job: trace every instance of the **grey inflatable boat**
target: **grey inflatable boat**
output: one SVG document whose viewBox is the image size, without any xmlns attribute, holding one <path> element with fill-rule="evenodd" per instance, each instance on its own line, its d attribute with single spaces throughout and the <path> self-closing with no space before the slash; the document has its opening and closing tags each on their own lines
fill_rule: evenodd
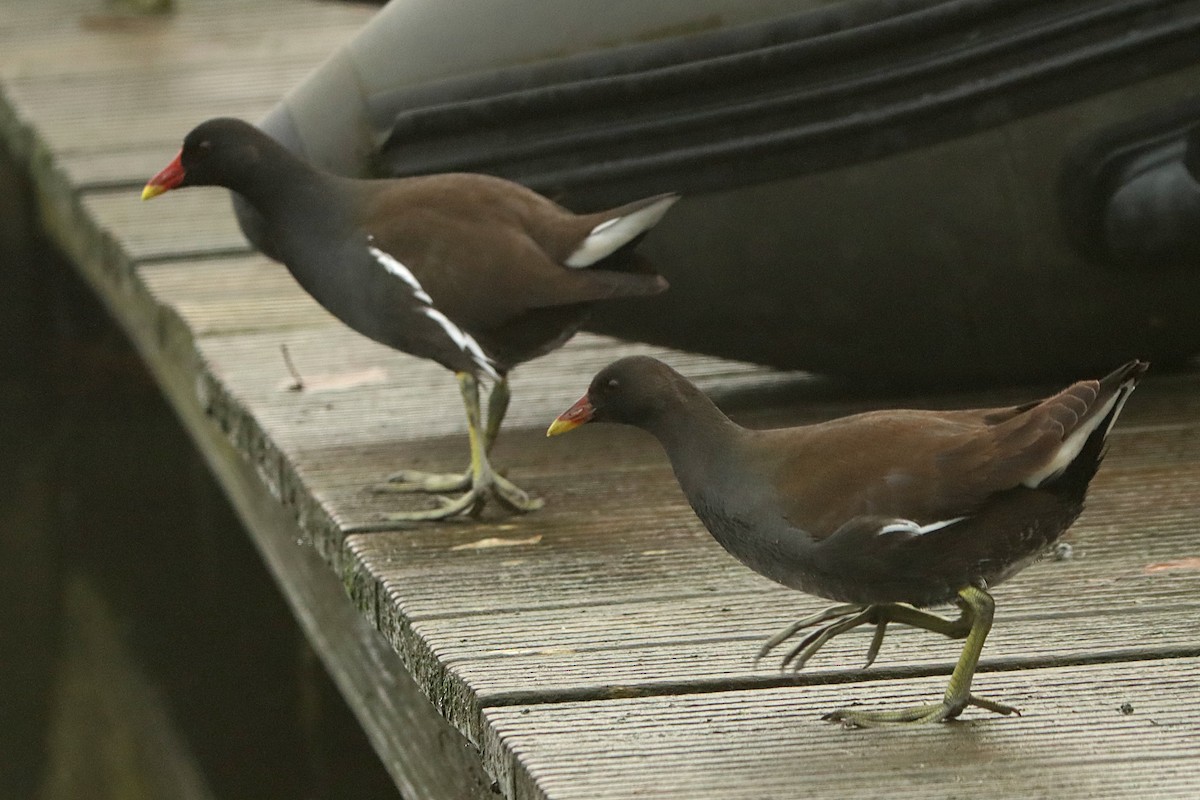
<svg viewBox="0 0 1200 800">
<path fill-rule="evenodd" d="M 284 98 L 261 125 L 296 151 L 344 175 L 403 175 L 464 170 L 497 174 L 526 184 L 579 211 L 669 190 L 686 195 L 643 246 L 673 287 L 651 300 L 611 305 L 595 315 L 590 328 L 632 339 L 853 378 L 917 383 L 1022 380 L 1102 370 L 1131 357 L 1180 364 L 1200 350 L 1200 1 L 1032 2 L 1025 0 L 551 0 L 392 0 L 360 34 Z M 255 220 L 239 208 L 248 236 L 255 238 Z"/>
</svg>

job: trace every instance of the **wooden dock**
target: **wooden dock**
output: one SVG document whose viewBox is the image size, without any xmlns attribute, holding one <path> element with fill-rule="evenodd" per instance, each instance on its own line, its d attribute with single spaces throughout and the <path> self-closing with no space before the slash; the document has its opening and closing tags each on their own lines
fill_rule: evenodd
<svg viewBox="0 0 1200 800">
<path fill-rule="evenodd" d="M 139 187 L 175 153 L 183 133 L 210 115 L 256 118 L 371 15 L 370 7 L 299 0 L 178 0 L 176 13 L 159 19 L 108 16 L 99 0 L 7 0 L 0 8 L 0 144 L 29 169 L 41 224 L 120 321 L 234 503 L 283 592 L 405 798 L 553 798 L 1031 798 L 1195 798 L 1200 791 L 1200 373 L 1152 374 L 1130 400 L 1085 513 L 1070 535 L 1072 557 L 1041 562 L 997 590 L 998 617 L 975 683 L 980 693 L 1023 708 L 1020 718 L 998 718 L 970 709 L 958 724 L 853 732 L 821 721 L 820 714 L 845 703 L 908 704 L 939 695 L 960 645 L 902 629 L 891 634 L 874 669 L 860 670 L 866 634 L 837 638 L 798 676 L 752 662 L 760 642 L 792 619 L 826 605 L 755 576 L 726 555 L 692 516 L 653 440 L 631 429 L 583 429 L 566 440 L 546 440 L 545 425 L 581 393 L 594 372 L 620 354 L 658 353 L 713 394 L 742 421 L 759 426 L 822 419 L 896 400 L 858 396 L 799 375 L 586 336 L 513 374 L 514 404 L 494 460 L 548 503 L 538 514 L 386 530 L 380 515 L 410 500 L 368 489 L 396 467 L 457 468 L 467 454 L 456 384 L 441 367 L 376 346 L 341 326 L 307 298 L 281 267 L 248 250 L 222 190 L 189 190 L 143 205 Z M 904 401 L 934 405 L 995 401 L 996 396 L 962 395 Z M 296 391 L 280 347 L 285 345 L 305 386 Z M 1003 393 L 1002 400 L 1028 398 L 1046 387 Z"/>
</svg>

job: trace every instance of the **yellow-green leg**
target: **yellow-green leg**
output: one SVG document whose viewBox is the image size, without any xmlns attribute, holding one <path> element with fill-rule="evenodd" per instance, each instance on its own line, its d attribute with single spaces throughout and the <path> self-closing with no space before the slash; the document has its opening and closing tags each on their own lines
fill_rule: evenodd
<svg viewBox="0 0 1200 800">
<path fill-rule="evenodd" d="M 463 473 L 438 473 L 406 469 L 387 475 L 386 482 L 372 487 L 376 493 L 427 493 L 442 494 L 469 490 L 473 483 L 473 467 L 469 466 Z M 484 445 L 485 452 L 489 455 L 498 436 L 511 396 L 506 376 L 495 383 L 489 395 Z M 478 398 L 474 402 L 478 407 Z"/>
<path fill-rule="evenodd" d="M 467 415 L 471 458 L 470 468 L 465 475 L 432 475 L 424 473 L 397 473 L 388 480 L 399 478 L 406 485 L 414 485 L 410 479 L 415 475 L 421 476 L 419 488 L 393 488 L 392 491 L 411 491 L 434 492 L 465 490 L 463 494 L 455 498 L 438 498 L 441 504 L 438 508 L 413 512 L 398 512 L 385 517 L 390 522 L 437 520 L 462 514 L 477 515 L 490 495 L 513 512 L 528 512 L 542 507 L 543 501 L 532 497 L 492 469 L 488 459 L 488 452 L 498 434 L 508 403 L 509 394 L 506 381 L 499 380 L 489 399 L 489 417 L 487 427 L 483 427 L 477 378 L 464 372 L 456 374 Z"/>
<path fill-rule="evenodd" d="M 867 606 L 850 604 L 834 606 L 790 625 L 765 643 L 756 656 L 755 664 L 775 648 L 805 629 L 820 625 L 786 654 L 781 662 L 781 669 L 791 668 L 797 672 L 833 637 L 864 624 L 875 625 L 874 635 L 868 650 L 865 666 L 870 666 L 877 656 L 889 623 L 895 622 L 941 634 L 950 638 L 965 638 L 971 630 L 970 620 L 965 612 L 956 619 L 949 620 L 906 604 L 896 603 L 885 603 Z"/>
<path fill-rule="evenodd" d="M 970 625 L 962 653 L 952 673 L 942 702 L 893 711 L 883 712 L 862 711 L 854 709 L 840 709 L 825 715 L 825 719 L 859 727 L 871 727 L 891 724 L 937 722 L 955 719 L 967 706 L 975 706 L 1001 714 L 1020 714 L 1015 708 L 971 695 L 970 688 L 984 643 L 992 625 L 995 602 L 983 588 L 969 586 L 959 591 L 957 601 L 963 612 L 962 620 Z M 955 626 L 958 621 L 942 620 Z"/>
<path fill-rule="evenodd" d="M 406 469 L 397 471 L 387 476 L 386 482 L 372 487 L 376 493 L 434 493 L 439 494 L 468 490 L 472 484 L 472 468 L 470 465 L 463 473 L 438 473 Z M 509 404 L 510 392 L 506 378 L 502 378 L 494 385 L 489 397 L 484 444 L 485 451 L 489 456 L 498 435 Z"/>
<path fill-rule="evenodd" d="M 507 412 L 511 395 L 508 383 L 507 377 L 503 377 L 494 384 L 489 396 L 484 444 L 486 453 L 490 455 L 493 446 L 499 434 L 501 426 Z"/>
</svg>

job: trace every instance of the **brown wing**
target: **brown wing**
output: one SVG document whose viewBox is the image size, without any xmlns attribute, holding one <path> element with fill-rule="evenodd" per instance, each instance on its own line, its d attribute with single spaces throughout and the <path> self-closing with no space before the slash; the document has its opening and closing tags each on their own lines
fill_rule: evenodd
<svg viewBox="0 0 1200 800">
<path fill-rule="evenodd" d="M 386 191 L 377 192 L 371 199 L 362 232 L 371 234 L 382 248 L 410 269 L 441 311 L 468 329 L 491 329 L 503 324 L 531 309 L 586 302 L 615 297 L 654 294 L 666 286 L 658 276 L 565 268 L 561 262 L 594 228 L 603 215 L 576 216 L 543 197 L 516 184 L 481 175 L 453 174 L 392 181 Z"/>
<path fill-rule="evenodd" d="M 825 538 L 855 517 L 908 520 L 923 526 L 971 515 L 994 494 L 1018 487 L 1054 464 L 1073 434 L 1085 435 L 1102 421 L 1096 415 L 1110 408 L 1116 387 L 1104 392 L 1098 381 L 1084 381 L 1040 402 L 1011 408 L 942 412 L 920 411 L 872 412 L 814 426 L 761 433 L 764 441 L 774 440 L 780 444 L 762 450 L 788 455 L 773 465 L 761 464 L 775 472 L 775 485 L 789 521 L 816 538 Z"/>
</svg>

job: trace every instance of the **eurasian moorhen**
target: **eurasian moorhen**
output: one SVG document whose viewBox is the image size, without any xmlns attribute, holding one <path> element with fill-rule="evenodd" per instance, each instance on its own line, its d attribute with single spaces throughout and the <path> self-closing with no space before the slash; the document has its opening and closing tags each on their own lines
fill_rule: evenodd
<svg viewBox="0 0 1200 800">
<path fill-rule="evenodd" d="M 466 492 L 453 501 L 443 498 L 440 509 L 389 515 L 390 520 L 438 519 L 480 509 L 489 492 L 514 511 L 531 511 L 541 504 L 491 469 L 487 458 L 508 405 L 507 373 L 513 366 L 558 348 L 580 328 L 591 304 L 604 299 L 654 295 L 667 285 L 632 250 L 679 197 L 665 194 L 599 213 L 576 215 L 531 190 L 505 180 L 477 174 L 443 174 L 402 179 L 362 180 L 340 177 L 315 169 L 252 125 L 224 117 L 203 122 L 186 136 L 179 155 L 145 185 L 143 200 L 185 186 L 218 185 L 239 193 L 266 219 L 269 256 L 284 263 L 296 280 L 323 306 L 356 331 L 401 351 L 434 360 L 457 373 L 468 419 L 472 463 L 467 474 L 433 475 L 405 470 L 389 477 L 396 491 Z M 489 398 L 487 426 L 482 433 L 478 383 L 483 378 L 495 382 Z"/>
<path fill-rule="evenodd" d="M 893 712 L 837 710 L 825 717 L 856 725 L 953 719 L 971 704 L 1006 715 L 1017 710 L 970 694 L 971 681 L 992 620 L 994 604 L 988 590 L 1027 566 L 1060 537 L 1082 510 L 1087 488 L 1103 457 L 1107 434 L 1147 364 L 1133 360 L 1101 380 L 1081 381 L 1044 400 L 1009 408 L 940 411 L 890 410 L 859 414 L 818 424 L 775 430 L 748 430 L 732 422 L 694 385 L 663 363 L 645 356 L 616 360 L 597 375 L 584 396 L 552 423 L 547 435 L 563 433 L 589 421 L 619 422 L 642 428 L 658 438 L 694 511 L 720 544 L 744 564 L 776 582 L 844 604 L 795 623 L 767 642 L 759 657 L 804 629 L 821 625 L 783 659 L 799 668 L 832 637 L 864 623 L 877 626 L 866 664 L 873 662 L 890 621 L 967 640 L 942 702 Z M 962 608 L 954 621 L 918 609 L 954 600 Z"/>
</svg>

